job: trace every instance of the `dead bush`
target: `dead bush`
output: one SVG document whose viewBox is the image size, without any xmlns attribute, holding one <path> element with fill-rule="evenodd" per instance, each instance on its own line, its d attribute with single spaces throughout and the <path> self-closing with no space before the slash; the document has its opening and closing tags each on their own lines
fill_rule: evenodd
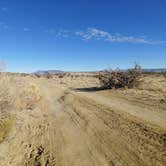
<svg viewBox="0 0 166 166">
<path fill-rule="evenodd" d="M 1 115 L 0 122 L 0 143 L 4 141 L 2 140 L 6 140 L 5 139 L 8 135 L 11 130 L 14 119 L 14 118 L 8 115 L 6 115 L 0 114 Z"/>
<path fill-rule="evenodd" d="M 48 79 L 49 79 L 53 78 L 52 74 L 48 73 L 43 76 Z"/>
<path fill-rule="evenodd" d="M 163 72 L 163 75 L 165 79 L 166 77 L 166 72 Z"/>
<path fill-rule="evenodd" d="M 25 73 L 21 73 L 21 76 L 24 77 L 28 76 L 30 74 Z"/>
<path fill-rule="evenodd" d="M 22 110 L 23 109 L 34 109 L 40 100 L 41 100 L 42 96 L 42 95 L 39 88 L 36 84 L 28 84 L 30 85 L 26 85 L 23 89 L 22 88 L 17 98 L 17 102 L 16 103 L 18 108 Z"/>
<path fill-rule="evenodd" d="M 57 77 L 60 78 L 64 78 L 65 75 L 63 74 L 61 74 Z"/>
<path fill-rule="evenodd" d="M 35 73 L 34 75 L 38 78 L 42 77 L 41 76 L 40 74 Z"/>
<path fill-rule="evenodd" d="M 136 64 L 134 69 L 130 69 L 126 71 L 117 70 L 113 71 L 107 70 L 99 73 L 99 80 L 102 87 L 102 88 L 106 89 L 110 89 L 115 88 L 115 89 L 122 88 L 132 88 L 138 85 L 138 79 L 141 73 L 141 69 L 140 66 L 137 65 Z"/>
<path fill-rule="evenodd" d="M 12 107 L 13 101 L 13 96 L 11 92 L 12 91 L 12 87 L 10 85 L 10 81 L 11 81 L 7 75 L 3 75 L 2 77 L 1 75 L 0 84 L 0 111 L 8 110 Z"/>
</svg>

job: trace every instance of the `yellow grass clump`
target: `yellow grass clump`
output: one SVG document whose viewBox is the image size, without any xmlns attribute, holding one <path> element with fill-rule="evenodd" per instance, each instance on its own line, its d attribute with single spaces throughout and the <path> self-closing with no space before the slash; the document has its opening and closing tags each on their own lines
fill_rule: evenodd
<svg viewBox="0 0 166 166">
<path fill-rule="evenodd" d="M 6 138 L 10 131 L 11 130 L 14 119 L 15 118 L 10 117 L 12 116 L 7 116 L 3 117 L 1 114 L 0 123 L 0 143 Z"/>
<path fill-rule="evenodd" d="M 34 109 L 40 100 L 41 100 L 42 96 L 40 90 L 38 86 L 34 84 L 28 84 L 30 85 L 26 85 L 22 90 L 21 89 L 18 95 L 17 100 L 18 101 L 17 104 L 19 103 L 20 110 L 21 109 Z"/>
</svg>

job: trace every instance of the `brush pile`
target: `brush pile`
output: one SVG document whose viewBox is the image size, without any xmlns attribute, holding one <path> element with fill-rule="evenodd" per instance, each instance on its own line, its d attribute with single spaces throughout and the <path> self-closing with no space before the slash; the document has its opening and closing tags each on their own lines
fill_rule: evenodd
<svg viewBox="0 0 166 166">
<path fill-rule="evenodd" d="M 99 73 L 99 80 L 101 85 L 103 89 L 111 89 L 128 88 L 132 88 L 137 86 L 139 81 L 139 78 L 141 74 L 141 67 L 139 65 L 135 65 L 134 69 L 130 69 L 126 71 L 122 71 L 118 69 L 119 70 L 110 71 L 112 70 L 106 70 Z"/>
</svg>

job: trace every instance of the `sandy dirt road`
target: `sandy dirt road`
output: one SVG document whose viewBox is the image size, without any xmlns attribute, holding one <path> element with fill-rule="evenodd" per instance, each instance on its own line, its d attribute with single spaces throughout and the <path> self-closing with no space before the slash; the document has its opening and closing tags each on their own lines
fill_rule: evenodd
<svg viewBox="0 0 166 166">
<path fill-rule="evenodd" d="M 162 166 L 166 165 L 166 113 L 162 110 L 159 112 L 151 110 L 149 106 L 137 104 L 123 98 L 119 98 L 115 95 L 106 96 L 104 92 L 93 92 L 73 90 L 67 87 L 45 82 L 39 86 L 37 82 L 36 83 L 45 96 L 34 109 L 27 109 L 15 110 L 11 113 L 15 118 L 15 122 L 9 135 L 0 145 L 0 166 L 84 166 L 142 166 L 146 165 L 153 166 Z"/>
</svg>

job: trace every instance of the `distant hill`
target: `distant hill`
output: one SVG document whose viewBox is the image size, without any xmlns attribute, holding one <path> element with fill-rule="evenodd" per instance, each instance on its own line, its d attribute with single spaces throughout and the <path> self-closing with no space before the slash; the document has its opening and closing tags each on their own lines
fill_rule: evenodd
<svg viewBox="0 0 166 166">
<path fill-rule="evenodd" d="M 166 68 L 157 68 L 155 69 L 143 69 L 144 72 L 154 72 L 155 73 L 166 72 Z"/>
<path fill-rule="evenodd" d="M 58 70 L 41 70 L 34 72 L 34 74 L 38 74 L 42 75 L 47 74 L 53 74 L 64 73 L 64 71 Z"/>
<path fill-rule="evenodd" d="M 53 74 L 66 73 L 64 71 L 58 70 L 41 70 L 34 72 L 34 74 L 38 74 L 42 75 L 47 74 Z M 159 68 L 153 69 L 155 68 L 150 68 L 148 69 L 142 69 L 144 73 L 145 72 L 154 72 L 155 73 L 166 72 L 166 68 Z M 126 71 L 124 70 L 123 70 L 121 71 Z M 95 72 L 94 70 L 93 72 Z"/>
</svg>

